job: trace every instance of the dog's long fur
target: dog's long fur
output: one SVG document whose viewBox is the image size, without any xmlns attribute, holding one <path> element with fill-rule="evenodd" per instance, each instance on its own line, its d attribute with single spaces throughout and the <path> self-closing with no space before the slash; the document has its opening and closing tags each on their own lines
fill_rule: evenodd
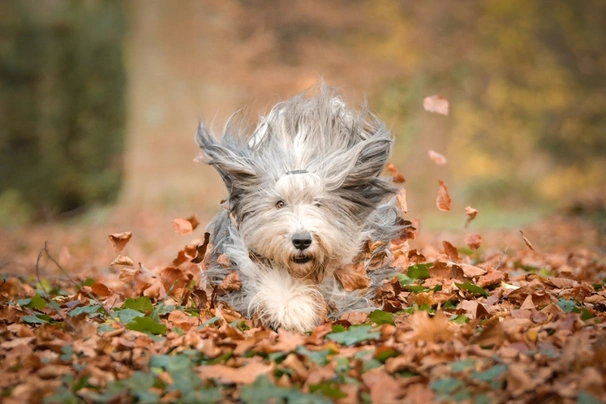
<svg viewBox="0 0 606 404">
<path fill-rule="evenodd" d="M 251 133 L 241 119 L 233 116 L 226 126 L 221 141 L 211 136 L 204 125 L 199 126 L 196 139 L 205 156 L 205 162 L 215 167 L 227 187 L 229 197 L 225 207 L 209 225 L 213 247 L 205 277 L 211 285 L 219 285 L 230 271 L 235 271 L 239 276 L 243 287 L 222 297 L 235 309 L 250 317 L 257 316 L 265 326 L 280 327 L 303 332 L 313 329 L 325 317 L 337 318 L 344 312 L 372 307 L 371 299 L 374 289 L 381 281 L 384 271 L 370 271 L 372 288 L 362 291 L 346 292 L 334 275 L 335 270 L 358 259 L 363 246 L 368 240 L 388 242 L 402 231 L 400 216 L 392 197 L 396 190 L 391 181 L 380 176 L 390 154 L 393 140 L 383 122 L 370 112 L 366 104 L 359 113 L 347 108 L 336 90 L 321 83 L 316 87 L 274 107 Z M 295 247 L 295 239 L 309 236 L 311 245 L 304 249 Z M 217 262 L 219 255 L 226 255 L 232 268 L 226 268 Z"/>
</svg>

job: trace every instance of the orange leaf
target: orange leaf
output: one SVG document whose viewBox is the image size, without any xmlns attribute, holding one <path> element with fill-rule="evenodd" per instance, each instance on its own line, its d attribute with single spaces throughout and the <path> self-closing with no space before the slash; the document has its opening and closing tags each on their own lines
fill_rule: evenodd
<svg viewBox="0 0 606 404">
<path fill-rule="evenodd" d="M 465 236 L 464 240 L 465 244 L 471 249 L 476 250 L 480 248 L 482 240 L 481 236 L 477 233 L 469 233 Z"/>
<path fill-rule="evenodd" d="M 460 259 L 458 254 L 458 250 L 449 242 L 444 240 L 442 242 L 444 250 L 449 259 L 456 262 Z"/>
<path fill-rule="evenodd" d="M 438 196 L 436 202 L 438 209 L 442 211 L 450 211 L 451 209 L 452 201 L 450 196 L 448 192 L 448 188 L 442 180 L 438 180 L 439 185 L 439 189 Z"/>
<path fill-rule="evenodd" d="M 92 292 L 96 295 L 101 297 L 105 297 L 111 295 L 111 291 L 105 284 L 101 283 L 94 283 L 91 287 Z"/>
<path fill-rule="evenodd" d="M 524 231 L 520 230 L 520 234 L 521 234 L 526 245 L 534 252 L 536 252 L 533 246 L 529 240 L 525 237 L 523 232 Z"/>
<path fill-rule="evenodd" d="M 426 111 L 440 114 L 444 115 L 448 115 L 449 111 L 449 104 L 447 99 L 442 96 L 438 95 L 429 96 L 424 98 L 423 102 L 423 106 Z"/>
<path fill-rule="evenodd" d="M 118 255 L 110 265 L 130 266 L 132 266 L 135 264 L 134 263 L 130 257 Z"/>
<path fill-rule="evenodd" d="M 231 366 L 215 364 L 217 365 L 207 365 L 196 368 L 198 374 L 203 380 L 212 379 L 216 379 L 223 383 L 246 384 L 252 384 L 260 375 L 268 373 L 272 369 L 273 365 L 259 362 L 251 362 L 246 365 L 238 368 Z"/>
<path fill-rule="evenodd" d="M 217 263 L 223 267 L 224 268 L 229 268 L 232 266 L 230 260 L 226 255 L 222 254 L 217 257 Z"/>
<path fill-rule="evenodd" d="M 193 225 L 192 224 L 189 220 L 181 218 L 177 218 L 172 221 L 174 228 L 175 232 L 179 234 L 184 235 L 192 233 L 193 229 Z"/>
<path fill-rule="evenodd" d="M 433 150 L 430 150 L 427 152 L 430 159 L 437 165 L 443 165 L 447 164 L 447 160 L 445 156 Z"/>
<path fill-rule="evenodd" d="M 393 163 L 387 163 L 385 167 L 387 171 L 392 177 L 394 183 L 404 183 L 405 181 L 405 177 L 400 173 L 399 172 L 396 167 Z"/>
<path fill-rule="evenodd" d="M 478 210 L 473 208 L 469 206 L 468 205 L 465 209 L 465 212 L 468 217 L 465 224 L 465 228 L 467 228 L 468 224 L 475 218 L 478 213 Z"/>
<path fill-rule="evenodd" d="M 407 196 L 406 189 L 402 188 L 402 190 L 401 188 L 396 196 L 396 201 L 401 212 L 405 213 L 405 215 L 408 211 L 407 202 Z"/>
<path fill-rule="evenodd" d="M 227 275 L 223 280 L 219 286 L 219 288 L 225 291 L 234 291 L 238 290 L 242 287 L 242 283 L 240 279 L 238 274 L 234 271 L 230 271 Z"/>
<path fill-rule="evenodd" d="M 345 267 L 337 269 L 334 274 L 335 278 L 341 283 L 345 291 L 351 291 L 359 289 L 364 289 L 370 286 L 370 280 L 368 276 L 363 262 L 357 262 L 359 263 L 346 265 Z"/>
<path fill-rule="evenodd" d="M 122 232 L 124 233 L 119 233 L 107 235 L 112 243 L 114 249 L 117 254 L 120 254 L 124 248 L 131 238 L 132 236 L 132 232 Z"/>
</svg>

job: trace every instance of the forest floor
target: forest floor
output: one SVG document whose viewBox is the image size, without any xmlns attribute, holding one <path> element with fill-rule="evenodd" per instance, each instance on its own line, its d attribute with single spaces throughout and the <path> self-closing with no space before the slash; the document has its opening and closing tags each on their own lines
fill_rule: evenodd
<svg viewBox="0 0 606 404">
<path fill-rule="evenodd" d="M 413 240 L 389 245 L 389 253 L 370 265 L 390 265 L 395 275 L 386 281 L 376 297 L 383 310 L 347 315 L 337 322 L 323 323 L 307 335 L 266 329 L 225 307 L 216 298 L 222 290 L 203 290 L 199 284 L 204 262 L 196 263 L 204 237 L 203 225 L 196 229 L 186 219 L 173 223 L 160 215 L 124 211 L 74 223 L 41 225 L 0 231 L 0 396 L 5 403 L 42 402 L 239 402 L 338 403 L 441 402 L 561 402 L 596 403 L 606 401 L 606 240 L 595 219 L 555 215 L 520 229 L 434 232 L 421 230 Z M 132 230 L 132 240 L 118 234 Z"/>
</svg>

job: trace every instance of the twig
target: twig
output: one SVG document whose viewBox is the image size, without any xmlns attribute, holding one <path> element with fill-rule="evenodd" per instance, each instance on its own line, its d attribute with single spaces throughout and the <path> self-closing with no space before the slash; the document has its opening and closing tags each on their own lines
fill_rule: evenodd
<svg viewBox="0 0 606 404">
<path fill-rule="evenodd" d="M 45 288 L 40 278 L 39 269 L 39 264 L 42 257 L 42 250 L 38 255 L 36 262 L 35 269 L 36 275 L 38 282 L 39 285 L 41 289 L 44 293 L 47 301 L 50 307 L 60 316 L 64 323 L 66 323 L 66 319 L 64 315 L 58 310 L 56 306 L 52 304 L 52 300 L 49 293 Z"/>
<path fill-rule="evenodd" d="M 61 265 L 50 253 L 47 246 L 48 242 L 49 241 L 45 241 L 44 247 L 43 251 L 45 252 L 47 256 L 68 279 L 71 282 L 75 285 L 88 297 L 99 305 L 105 312 L 109 316 L 116 322 L 121 322 L 117 317 L 115 317 L 112 311 L 107 309 L 103 303 L 90 293 L 80 284 L 72 279 L 68 272 L 64 269 Z M 43 253 L 41 251 L 40 255 Z"/>
</svg>

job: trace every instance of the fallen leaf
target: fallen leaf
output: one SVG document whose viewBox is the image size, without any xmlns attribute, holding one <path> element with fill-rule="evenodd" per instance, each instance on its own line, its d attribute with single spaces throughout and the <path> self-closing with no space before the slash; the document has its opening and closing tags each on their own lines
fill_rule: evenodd
<svg viewBox="0 0 606 404">
<path fill-rule="evenodd" d="M 453 261 L 457 262 L 461 259 L 459 257 L 457 248 L 453 246 L 449 241 L 443 240 L 442 242 L 444 250 L 449 259 Z"/>
<path fill-rule="evenodd" d="M 471 221 L 475 218 L 478 213 L 478 210 L 473 208 L 469 206 L 468 205 L 465 209 L 465 212 L 467 216 L 467 219 L 464 227 L 467 228 L 467 227 Z"/>
<path fill-rule="evenodd" d="M 386 171 L 391 175 L 394 183 L 404 183 L 405 181 L 405 177 L 400 173 L 399 172 L 396 167 L 393 163 L 387 163 L 385 167 Z"/>
<path fill-rule="evenodd" d="M 404 214 L 408 213 L 407 198 L 406 188 L 401 188 L 398 192 L 396 196 L 396 201 L 399 208 L 401 212 L 406 213 Z"/>
<path fill-rule="evenodd" d="M 226 255 L 222 254 L 217 257 L 217 263 L 224 268 L 229 268 L 233 265 L 231 265 L 231 260 Z"/>
<path fill-rule="evenodd" d="M 477 233 L 467 233 L 464 239 L 465 244 L 471 249 L 476 250 L 480 248 L 482 240 L 482 237 Z"/>
<path fill-rule="evenodd" d="M 521 230 L 519 230 L 520 234 L 521 234 L 524 241 L 528 248 L 532 250 L 534 252 L 536 252 L 533 246 L 529 240 L 525 237 L 523 231 Z"/>
<path fill-rule="evenodd" d="M 335 278 L 339 281 L 345 291 L 351 292 L 355 290 L 368 288 L 370 285 L 370 279 L 368 276 L 363 262 L 359 262 L 355 264 L 349 264 L 341 268 L 337 269 L 334 273 Z"/>
<path fill-rule="evenodd" d="M 196 250 L 196 256 L 190 261 L 194 263 L 199 263 L 203 261 L 207 252 L 209 244 L 210 234 L 209 232 L 205 232 L 204 237 L 204 239 L 202 243 L 197 245 Z"/>
<path fill-rule="evenodd" d="M 423 341 L 444 342 L 452 340 L 454 333 L 453 324 L 448 319 L 443 311 L 437 311 L 433 318 L 429 317 L 429 313 L 423 310 L 419 310 L 414 312 L 410 319 L 410 325 L 413 330 L 411 338 L 412 341 Z"/>
<path fill-rule="evenodd" d="M 119 255 L 115 258 L 110 265 L 129 266 L 133 267 L 134 263 L 130 257 Z"/>
<path fill-rule="evenodd" d="M 449 111 L 449 104 L 446 98 L 442 96 L 438 95 L 431 95 L 433 96 L 428 96 L 424 98 L 423 103 L 423 107 L 426 111 L 440 114 L 444 115 L 448 115 Z"/>
<path fill-rule="evenodd" d="M 436 165 L 440 165 L 441 166 L 447 164 L 447 160 L 446 157 L 439 153 L 434 151 L 435 150 L 429 150 L 427 153 L 429 157 Z"/>
<path fill-rule="evenodd" d="M 127 243 L 128 243 L 132 236 L 132 232 L 122 232 L 124 233 L 119 233 L 107 235 L 112 243 L 114 249 L 117 254 L 120 254 L 123 250 Z"/>
<path fill-rule="evenodd" d="M 111 291 L 105 284 L 96 282 L 92 286 L 91 284 L 91 289 L 94 294 L 101 297 L 105 297 L 110 295 Z"/>
<path fill-rule="evenodd" d="M 249 384 L 253 383 L 260 375 L 267 374 L 272 369 L 273 365 L 271 364 L 265 364 L 254 361 L 256 362 L 251 362 L 244 366 L 236 368 L 230 366 L 215 364 L 217 365 L 210 365 L 200 366 L 194 369 L 203 380 L 212 379 L 218 380 L 222 383 Z"/>
<path fill-rule="evenodd" d="M 223 280 L 219 286 L 219 288 L 225 291 L 234 291 L 238 290 L 242 287 L 242 283 L 238 274 L 234 271 L 230 271 Z"/>
<path fill-rule="evenodd" d="M 381 403 L 394 402 L 403 395 L 403 390 L 397 381 L 382 368 L 376 368 L 368 371 L 361 376 L 364 383 L 370 390 L 370 398 L 373 403 Z"/>
<path fill-rule="evenodd" d="M 438 209 L 442 211 L 450 211 L 452 202 L 451 198 L 448 192 L 448 188 L 442 180 L 438 180 L 439 185 L 439 189 L 438 196 L 436 202 Z"/>
<path fill-rule="evenodd" d="M 196 214 L 188 218 L 178 218 L 173 220 L 173 224 L 175 232 L 179 234 L 184 235 L 192 233 L 192 231 L 196 229 L 199 224 Z"/>
</svg>

